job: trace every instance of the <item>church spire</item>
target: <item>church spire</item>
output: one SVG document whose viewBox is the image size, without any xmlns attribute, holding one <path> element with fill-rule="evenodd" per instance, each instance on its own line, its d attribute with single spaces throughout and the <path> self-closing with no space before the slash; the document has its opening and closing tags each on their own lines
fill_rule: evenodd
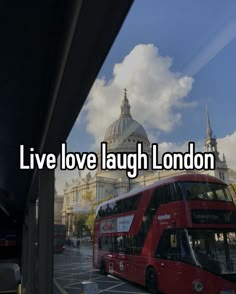
<svg viewBox="0 0 236 294">
<path fill-rule="evenodd" d="M 124 89 L 124 97 L 122 101 L 121 108 L 121 113 L 120 117 L 130 117 L 130 118 L 132 117 L 130 113 L 130 106 L 129 101 L 127 97 L 127 89 Z"/>
<path fill-rule="evenodd" d="M 213 136 L 213 133 L 211 128 L 208 110 L 206 105 L 206 121 L 207 129 L 206 127 L 205 147 L 205 152 L 212 152 L 215 156 L 215 167 L 214 171 L 211 172 L 211 174 L 227 182 L 227 171 L 228 169 L 226 159 L 224 153 L 223 156 L 223 160 L 220 159 L 219 154 L 217 147 L 217 141 L 215 136 Z"/>
<path fill-rule="evenodd" d="M 223 162 L 226 162 L 225 154 L 223 152 Z"/>
<path fill-rule="evenodd" d="M 212 139 L 212 131 L 210 123 L 209 115 L 207 107 L 207 104 L 206 107 L 206 117 L 207 125 L 206 134 L 206 138 L 210 139 L 211 137 Z"/>
<path fill-rule="evenodd" d="M 216 160 L 219 160 L 219 153 L 217 149 L 217 142 L 215 137 L 213 137 L 213 133 L 211 128 L 209 116 L 208 111 L 206 106 L 206 115 L 207 127 L 206 131 L 205 146 L 205 151 L 209 152 L 213 152 L 215 155 Z"/>
</svg>

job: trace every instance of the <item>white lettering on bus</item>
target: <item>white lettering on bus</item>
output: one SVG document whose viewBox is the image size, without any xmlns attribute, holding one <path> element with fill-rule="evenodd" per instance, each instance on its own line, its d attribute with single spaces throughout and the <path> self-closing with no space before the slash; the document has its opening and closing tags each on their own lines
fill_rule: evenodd
<svg viewBox="0 0 236 294">
<path fill-rule="evenodd" d="M 156 218 L 158 218 L 158 220 L 163 220 L 170 219 L 171 218 L 170 214 L 163 214 L 165 215 L 160 215 Z"/>
</svg>

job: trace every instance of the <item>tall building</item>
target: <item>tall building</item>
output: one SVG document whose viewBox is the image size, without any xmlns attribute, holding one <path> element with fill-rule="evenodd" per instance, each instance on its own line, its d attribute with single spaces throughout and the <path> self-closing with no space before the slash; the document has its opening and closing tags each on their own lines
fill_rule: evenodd
<svg viewBox="0 0 236 294">
<path fill-rule="evenodd" d="M 90 205 L 91 201 L 102 201 L 103 199 L 116 197 L 125 193 L 132 189 L 153 183 L 161 179 L 188 172 L 184 170 L 164 170 L 156 172 L 150 169 L 139 172 L 139 176 L 134 179 L 128 179 L 125 170 L 101 170 L 100 165 L 101 154 L 98 154 L 99 161 L 97 170 L 94 176 L 89 173 L 83 178 L 80 174 L 77 179 L 73 180 L 70 184 L 66 184 L 64 191 L 64 197 L 62 213 L 62 220 L 67 226 L 69 234 L 74 231 L 74 222 L 75 216 L 79 213 L 87 213 L 90 209 Z M 123 99 L 121 105 L 121 110 L 119 118 L 108 127 L 105 133 L 104 140 L 107 144 L 108 152 L 132 152 L 136 151 L 136 146 L 137 142 L 142 142 L 144 151 L 148 154 L 151 163 L 151 153 L 150 142 L 143 126 L 137 121 L 132 118 L 131 109 L 127 95 L 127 91 L 125 89 Z M 207 110 L 206 114 L 207 120 L 207 126 L 205 142 L 205 151 L 214 153 L 216 160 L 216 170 L 212 171 L 196 171 L 196 173 L 205 173 L 213 175 L 227 181 L 227 165 L 224 155 L 222 160 L 220 160 L 216 139 L 213 135 L 210 123 L 209 115 Z"/>
<path fill-rule="evenodd" d="M 206 129 L 205 146 L 205 151 L 208 152 L 212 152 L 215 156 L 215 166 L 216 166 L 215 170 L 207 171 L 205 172 L 207 173 L 223 180 L 227 182 L 228 182 L 228 168 L 225 156 L 224 153 L 221 161 L 217 146 L 217 141 L 213 133 L 210 122 L 209 114 L 207 108 L 206 109 L 206 119 L 207 125 Z"/>
</svg>

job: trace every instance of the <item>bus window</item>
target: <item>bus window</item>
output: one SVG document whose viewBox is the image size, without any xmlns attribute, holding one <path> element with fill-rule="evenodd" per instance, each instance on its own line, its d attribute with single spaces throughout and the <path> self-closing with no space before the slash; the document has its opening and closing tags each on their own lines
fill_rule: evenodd
<svg viewBox="0 0 236 294">
<path fill-rule="evenodd" d="M 234 272 L 236 267 L 235 255 L 236 251 L 236 233 L 233 231 L 216 229 L 214 230 L 207 229 L 203 230 L 197 229 L 189 229 L 188 232 L 194 252 L 198 261 L 201 265 L 204 268 L 211 272 L 221 274 L 228 274 Z"/>
<path fill-rule="evenodd" d="M 186 200 L 200 200 L 221 201 L 226 201 L 233 202 L 230 192 L 227 187 L 227 185 L 219 184 L 215 183 L 201 182 L 180 182 L 179 185 L 183 188 Z"/>
<path fill-rule="evenodd" d="M 119 238 L 118 236 L 116 240 L 117 242 L 117 247 L 118 253 L 124 253 L 124 247 L 125 249 L 124 242 L 124 237 L 123 236 L 119 236 Z"/>
<path fill-rule="evenodd" d="M 160 241 L 155 255 L 157 258 L 175 260 L 182 261 L 188 263 L 193 264 L 195 263 L 192 254 L 191 256 L 190 246 L 186 237 L 186 233 L 182 229 L 174 230 L 168 229 L 163 232 L 163 233 Z"/>
<path fill-rule="evenodd" d="M 215 190 L 216 198 L 217 199 L 222 200 L 225 201 L 223 200 L 228 200 L 227 194 L 225 193 L 225 189 L 217 189 L 219 190 Z"/>
<path fill-rule="evenodd" d="M 108 203 L 105 209 L 105 215 L 108 216 L 112 215 L 112 211 L 113 211 L 111 207 L 109 205 Z"/>
<path fill-rule="evenodd" d="M 99 239 L 99 249 L 100 249 L 104 251 L 112 251 L 111 246 L 112 248 L 111 243 L 110 237 L 102 237 L 100 238 Z"/>
<path fill-rule="evenodd" d="M 101 218 L 105 216 L 104 211 L 102 206 L 101 205 L 98 211 L 96 219 L 97 217 L 97 219 Z"/>
<path fill-rule="evenodd" d="M 118 210 L 122 213 L 133 211 L 137 209 L 141 196 L 141 194 L 138 194 L 131 197 L 124 199 L 119 200 L 118 199 L 117 204 L 120 209 Z"/>
<path fill-rule="evenodd" d="M 179 240 L 177 240 L 177 234 L 176 230 L 167 230 L 163 232 L 159 245 L 157 249 L 156 256 L 157 257 L 164 259 L 180 260 L 180 251 Z"/>
<path fill-rule="evenodd" d="M 178 201 L 183 200 L 183 193 L 181 187 L 178 182 L 174 182 L 176 183 L 172 183 L 172 185 L 174 189 L 175 201 Z"/>
<path fill-rule="evenodd" d="M 154 190 L 155 198 L 155 207 L 158 207 L 158 205 L 166 203 L 168 203 L 180 200 L 182 199 L 180 186 L 174 183 L 170 183 L 170 184 L 156 188 L 155 192 Z"/>
<path fill-rule="evenodd" d="M 108 204 L 101 205 L 97 212 L 96 219 L 109 216 L 132 211 L 136 210 L 139 204 L 141 196 L 141 194 L 136 194 L 136 195 L 123 199 L 117 200 Z"/>
<path fill-rule="evenodd" d="M 116 237 L 112 236 L 108 236 L 106 237 L 100 237 L 98 241 L 98 248 L 101 250 L 111 252 L 119 252 L 123 250 L 123 245 L 121 248 L 121 244 L 123 244 L 123 240 L 121 242 L 122 236 Z"/>
<path fill-rule="evenodd" d="M 116 202 L 113 208 L 113 214 L 118 214 L 122 212 L 122 211 L 119 201 L 116 201 Z"/>
<path fill-rule="evenodd" d="M 170 237 L 170 247 L 173 248 L 177 248 L 177 239 L 176 234 L 171 234 Z"/>
</svg>

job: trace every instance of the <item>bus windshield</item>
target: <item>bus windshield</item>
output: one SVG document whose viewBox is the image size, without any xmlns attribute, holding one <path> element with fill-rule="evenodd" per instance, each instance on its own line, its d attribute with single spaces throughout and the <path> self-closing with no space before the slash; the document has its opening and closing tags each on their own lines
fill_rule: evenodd
<svg viewBox="0 0 236 294">
<path fill-rule="evenodd" d="M 236 231 L 229 230 L 209 229 L 199 230 L 201 229 L 188 229 L 187 232 L 191 250 L 198 264 L 203 268 L 211 272 L 214 272 L 218 274 L 227 274 L 236 273 Z"/>
<path fill-rule="evenodd" d="M 235 277 L 236 271 L 236 231 L 231 229 L 175 229 L 177 230 L 167 229 L 163 234 L 159 243 L 155 256 L 162 259 L 175 260 L 189 263 L 202 268 L 210 272 L 231 277 Z"/>
<path fill-rule="evenodd" d="M 199 200 L 220 201 L 225 201 L 232 202 L 233 200 L 230 192 L 227 186 L 227 185 L 215 183 L 203 182 L 180 182 L 179 184 L 181 188 L 182 187 L 186 200 Z"/>
</svg>

